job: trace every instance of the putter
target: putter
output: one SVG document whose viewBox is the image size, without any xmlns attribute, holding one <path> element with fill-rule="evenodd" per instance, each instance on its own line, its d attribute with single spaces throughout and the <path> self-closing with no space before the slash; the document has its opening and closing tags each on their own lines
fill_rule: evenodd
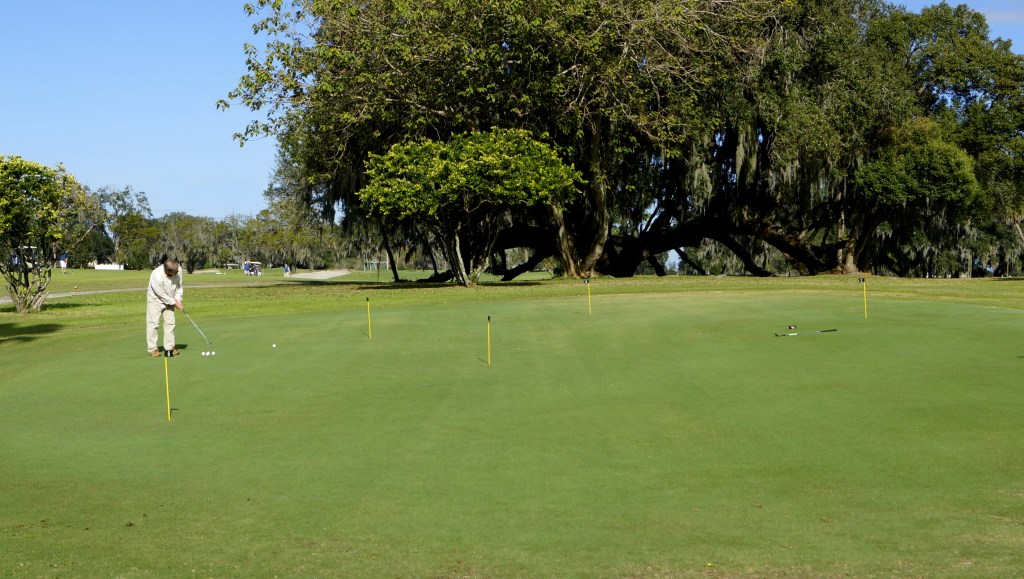
<svg viewBox="0 0 1024 579">
<path fill-rule="evenodd" d="M 213 344 L 202 331 L 187 312 L 183 308 L 182 310 L 183 312 L 196 329 L 202 336 L 206 341 L 207 346 Z"/>
<path fill-rule="evenodd" d="M 837 329 L 825 329 L 821 330 L 802 332 L 780 333 L 775 333 L 775 337 L 780 337 L 795 336 L 803 334 L 811 334 L 833 332 L 837 332 Z"/>
</svg>

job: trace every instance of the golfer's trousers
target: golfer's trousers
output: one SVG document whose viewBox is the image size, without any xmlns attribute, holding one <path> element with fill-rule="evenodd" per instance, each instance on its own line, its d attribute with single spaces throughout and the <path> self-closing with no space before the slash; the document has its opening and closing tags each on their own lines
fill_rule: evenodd
<svg viewBox="0 0 1024 579">
<path fill-rule="evenodd" d="M 147 352 L 157 348 L 158 338 L 158 330 L 161 317 L 163 318 L 163 342 L 164 350 L 168 351 L 174 348 L 176 344 L 174 334 L 176 320 L 174 311 L 175 307 L 158 302 L 147 300 L 147 317 L 146 321 L 147 329 Z"/>
</svg>

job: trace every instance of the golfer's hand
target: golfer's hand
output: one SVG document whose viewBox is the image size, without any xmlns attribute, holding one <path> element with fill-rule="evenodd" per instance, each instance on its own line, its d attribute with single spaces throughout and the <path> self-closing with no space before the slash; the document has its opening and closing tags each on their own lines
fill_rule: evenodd
<svg viewBox="0 0 1024 579">
<path fill-rule="evenodd" d="M 185 310 L 182 302 L 180 301 L 176 301 L 175 303 L 175 307 L 180 310 L 184 312 Z"/>
</svg>

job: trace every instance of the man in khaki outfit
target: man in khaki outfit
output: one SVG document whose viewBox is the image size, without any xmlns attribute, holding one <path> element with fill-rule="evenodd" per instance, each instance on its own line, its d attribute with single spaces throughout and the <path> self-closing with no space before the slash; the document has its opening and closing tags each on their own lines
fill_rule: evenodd
<svg viewBox="0 0 1024 579">
<path fill-rule="evenodd" d="M 164 351 L 169 352 L 173 357 L 179 355 L 174 336 L 175 322 L 175 308 L 183 310 L 182 299 L 183 292 L 182 279 L 179 264 L 175 259 L 168 259 L 151 273 L 147 294 L 147 313 L 146 317 L 147 333 L 147 351 L 150 356 L 157 357 L 163 355 L 157 346 L 160 320 L 163 319 L 163 339 Z"/>
</svg>

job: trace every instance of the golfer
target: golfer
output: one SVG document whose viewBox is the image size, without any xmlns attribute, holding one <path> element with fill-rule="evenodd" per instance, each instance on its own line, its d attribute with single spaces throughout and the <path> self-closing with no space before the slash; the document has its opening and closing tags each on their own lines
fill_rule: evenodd
<svg viewBox="0 0 1024 579">
<path fill-rule="evenodd" d="M 183 310 L 182 299 L 183 289 L 179 263 L 173 259 L 167 259 L 151 273 L 147 294 L 147 311 L 146 318 L 147 340 L 147 351 L 150 356 L 157 357 L 162 355 L 157 346 L 159 323 L 163 318 L 163 349 L 172 356 L 176 356 L 180 353 L 176 346 L 174 334 L 175 324 L 175 308 Z"/>
</svg>

